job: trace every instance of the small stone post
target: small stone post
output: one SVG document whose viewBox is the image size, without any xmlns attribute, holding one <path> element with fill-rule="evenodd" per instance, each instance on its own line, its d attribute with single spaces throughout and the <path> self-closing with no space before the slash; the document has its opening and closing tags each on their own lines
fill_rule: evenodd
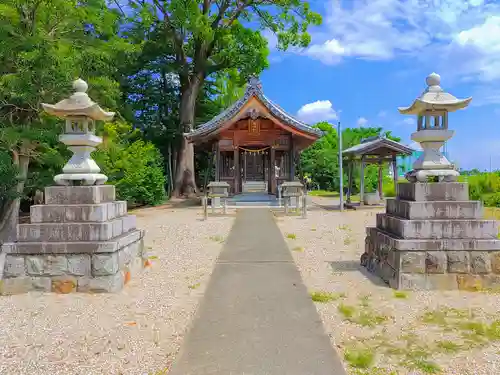
<svg viewBox="0 0 500 375">
<path fill-rule="evenodd" d="M 307 196 L 305 193 L 302 197 L 302 218 L 307 218 Z"/>
<path fill-rule="evenodd" d="M 207 220 L 208 216 L 208 199 L 206 195 L 205 194 L 202 198 L 202 207 L 204 220 Z"/>
</svg>

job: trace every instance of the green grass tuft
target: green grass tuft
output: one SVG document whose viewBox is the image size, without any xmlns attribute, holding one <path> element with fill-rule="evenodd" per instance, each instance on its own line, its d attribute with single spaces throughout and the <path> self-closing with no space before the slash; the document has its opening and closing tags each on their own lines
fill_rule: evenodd
<svg viewBox="0 0 500 375">
<path fill-rule="evenodd" d="M 298 237 L 294 234 L 292 233 L 290 233 L 286 235 L 286 238 L 294 240 Z"/>
<path fill-rule="evenodd" d="M 318 292 L 312 292 L 310 293 L 311 299 L 315 302 L 323 303 L 327 303 L 333 301 L 335 301 L 341 298 L 345 298 L 345 294 L 343 293 L 333 293 L 317 291 Z"/>
<path fill-rule="evenodd" d="M 338 307 L 338 312 L 346 318 L 352 318 L 354 315 L 356 311 L 356 307 L 354 306 L 346 305 L 341 303 Z"/>
<path fill-rule="evenodd" d="M 394 298 L 401 299 L 407 299 L 409 295 L 408 294 L 407 292 L 403 291 L 399 291 L 395 290 L 393 293 Z"/>
<path fill-rule="evenodd" d="M 217 242 L 223 242 L 224 240 L 223 236 L 217 235 L 215 235 L 210 237 L 211 240 Z"/>
<path fill-rule="evenodd" d="M 437 348 L 441 351 L 448 353 L 453 353 L 457 352 L 461 350 L 462 346 L 457 344 L 452 341 L 448 340 L 444 340 L 442 341 L 438 341 L 436 344 Z"/>
<path fill-rule="evenodd" d="M 360 369 L 368 369 L 374 364 L 375 360 L 375 353 L 371 350 L 367 348 L 360 349 L 354 349 L 346 350 L 344 354 L 344 358 L 348 364 L 352 367 Z"/>
</svg>

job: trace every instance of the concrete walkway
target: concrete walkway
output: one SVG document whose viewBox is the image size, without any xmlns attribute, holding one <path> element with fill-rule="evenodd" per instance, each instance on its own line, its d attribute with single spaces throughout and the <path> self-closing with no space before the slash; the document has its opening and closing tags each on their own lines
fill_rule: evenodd
<svg viewBox="0 0 500 375">
<path fill-rule="evenodd" d="M 281 233 L 268 209 L 244 209 L 239 211 L 229 237 L 217 263 L 191 329 L 187 336 L 169 375 L 346 375 L 345 371 L 324 330 L 318 314 L 310 298 Z"/>
</svg>

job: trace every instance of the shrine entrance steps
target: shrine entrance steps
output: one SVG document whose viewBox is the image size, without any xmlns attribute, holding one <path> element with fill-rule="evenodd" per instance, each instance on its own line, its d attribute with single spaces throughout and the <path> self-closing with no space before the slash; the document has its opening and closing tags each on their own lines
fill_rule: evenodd
<svg viewBox="0 0 500 375">
<path fill-rule="evenodd" d="M 245 193 L 267 193 L 268 189 L 268 185 L 266 181 L 246 181 L 242 183 L 242 192 Z"/>
<path fill-rule="evenodd" d="M 217 262 L 191 328 L 186 337 L 180 352 L 169 374 L 175 375 L 346 375 L 345 370 L 324 329 L 321 320 L 305 287 L 288 248 L 270 210 L 263 208 L 239 210 L 233 227 L 223 250 Z"/>
</svg>

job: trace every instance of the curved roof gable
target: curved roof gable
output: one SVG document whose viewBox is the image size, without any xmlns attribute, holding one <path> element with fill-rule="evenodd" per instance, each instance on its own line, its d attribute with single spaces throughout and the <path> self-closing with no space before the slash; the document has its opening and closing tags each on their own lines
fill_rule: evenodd
<svg viewBox="0 0 500 375">
<path fill-rule="evenodd" d="M 395 141 L 382 137 L 375 137 L 368 139 L 364 140 L 359 144 L 349 148 L 343 151 L 342 154 L 348 156 L 358 156 L 365 155 L 376 152 L 378 150 L 384 148 L 388 149 L 398 154 L 403 155 L 411 155 L 414 151 L 413 149 L 407 146 L 401 144 Z"/>
<path fill-rule="evenodd" d="M 285 124 L 305 133 L 319 137 L 324 133 L 321 130 L 314 128 L 295 118 L 289 114 L 279 106 L 266 97 L 263 92 L 261 83 L 257 77 L 252 77 L 249 82 L 245 92 L 244 96 L 214 118 L 190 132 L 183 134 L 190 140 L 207 136 L 218 129 L 237 115 L 249 100 L 253 97 L 259 99 L 272 115 Z"/>
</svg>

